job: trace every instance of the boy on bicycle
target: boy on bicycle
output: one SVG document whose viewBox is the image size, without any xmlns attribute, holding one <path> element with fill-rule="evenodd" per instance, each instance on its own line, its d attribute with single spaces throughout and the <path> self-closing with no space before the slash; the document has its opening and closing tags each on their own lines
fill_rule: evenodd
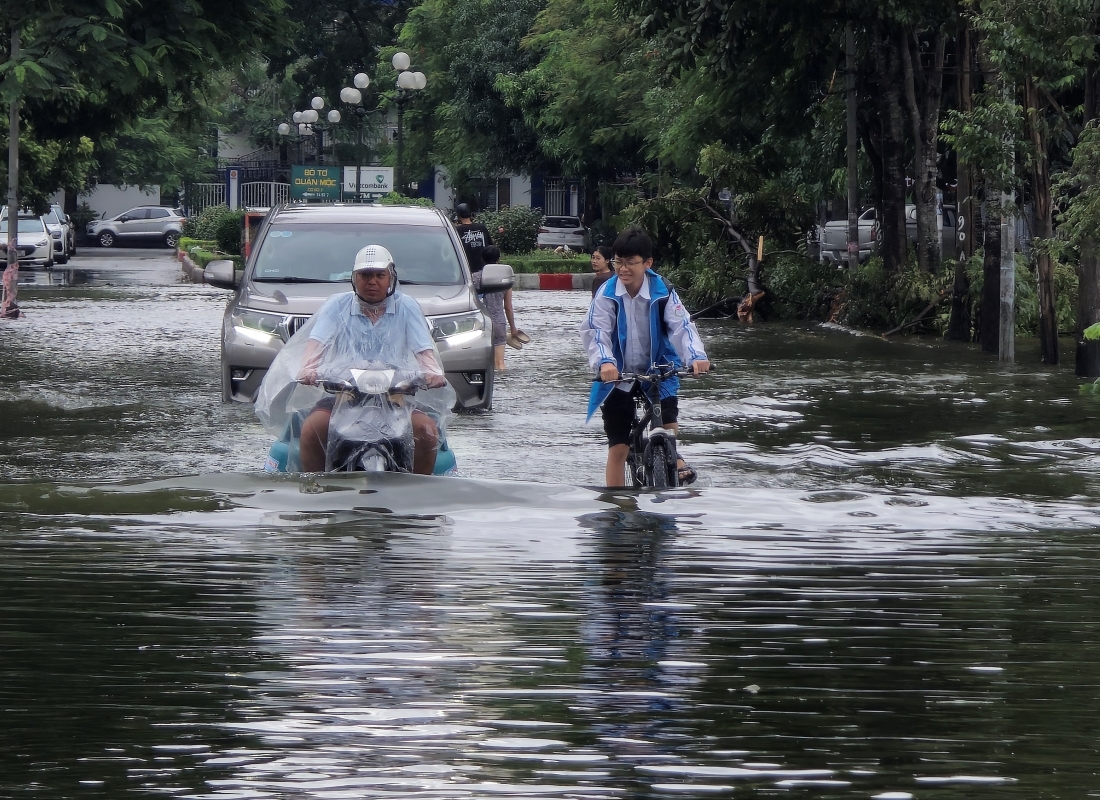
<svg viewBox="0 0 1100 800">
<path fill-rule="evenodd" d="M 637 381 L 619 381 L 620 373 L 646 374 L 654 364 L 682 369 L 686 365 L 697 375 L 709 371 L 710 364 L 697 329 L 675 291 L 652 269 L 654 244 L 643 229 L 633 227 L 621 233 L 614 243 L 613 276 L 600 287 L 580 328 L 591 368 L 598 378 L 591 391 L 588 418 L 600 407 L 609 447 L 605 471 L 606 486 L 624 486 L 630 434 L 635 418 L 635 396 L 643 390 Z M 660 391 L 663 427 L 675 434 L 678 429 L 678 378 L 673 376 L 661 382 Z M 680 458 L 677 463 L 680 484 L 691 484 L 697 473 Z"/>
</svg>

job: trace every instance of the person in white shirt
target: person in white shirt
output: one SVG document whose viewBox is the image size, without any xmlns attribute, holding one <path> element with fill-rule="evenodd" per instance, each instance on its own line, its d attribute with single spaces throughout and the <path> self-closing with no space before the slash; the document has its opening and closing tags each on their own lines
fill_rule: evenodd
<svg viewBox="0 0 1100 800">
<path fill-rule="evenodd" d="M 598 378 L 591 391 L 588 413 L 589 420 L 597 408 L 601 409 L 608 446 L 605 480 L 608 487 L 625 485 L 625 468 L 629 447 L 629 434 L 635 419 L 634 395 L 643 390 L 636 381 L 617 381 L 622 372 L 645 374 L 655 365 L 689 368 L 695 375 L 709 372 L 710 363 L 696 327 L 675 291 L 653 269 L 653 242 L 642 228 L 633 227 L 623 232 L 614 243 L 614 276 L 600 287 L 580 328 L 591 368 Z M 675 433 L 678 429 L 678 378 L 672 377 L 661 382 L 660 391 L 663 427 Z M 680 484 L 690 484 L 697 478 L 695 471 L 680 458 L 677 464 Z"/>
</svg>

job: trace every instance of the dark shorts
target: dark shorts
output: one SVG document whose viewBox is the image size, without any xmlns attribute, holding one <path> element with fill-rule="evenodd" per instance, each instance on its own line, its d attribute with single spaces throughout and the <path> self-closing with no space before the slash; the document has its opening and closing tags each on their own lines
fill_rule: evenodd
<svg viewBox="0 0 1100 800">
<path fill-rule="evenodd" d="M 641 383 L 635 382 L 630 393 L 617 388 L 612 391 L 601 407 L 604 429 L 610 447 L 629 443 L 631 430 L 636 418 L 634 398 L 642 393 Z M 663 424 L 678 422 L 678 396 L 661 399 L 662 420 Z"/>
</svg>

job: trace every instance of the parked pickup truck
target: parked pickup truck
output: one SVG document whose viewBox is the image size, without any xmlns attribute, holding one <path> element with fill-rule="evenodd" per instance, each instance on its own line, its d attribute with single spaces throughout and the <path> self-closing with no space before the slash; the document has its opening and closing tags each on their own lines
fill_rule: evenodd
<svg viewBox="0 0 1100 800">
<path fill-rule="evenodd" d="M 847 218 L 840 220 L 833 220 L 817 228 L 817 233 L 819 248 L 819 259 L 822 263 L 829 262 L 840 264 L 847 261 L 848 223 Z M 881 238 L 881 230 L 877 220 L 876 209 L 870 208 L 861 213 L 858 219 L 859 251 L 859 262 L 864 261 L 876 252 Z"/>
</svg>

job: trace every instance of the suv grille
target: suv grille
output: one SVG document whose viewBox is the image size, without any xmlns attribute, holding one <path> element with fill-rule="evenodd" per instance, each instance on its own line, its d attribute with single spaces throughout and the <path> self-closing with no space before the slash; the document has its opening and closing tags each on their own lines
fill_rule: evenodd
<svg viewBox="0 0 1100 800">
<path fill-rule="evenodd" d="M 312 317 L 308 316 L 288 316 L 286 319 L 285 324 L 287 332 L 287 340 L 308 321 Z"/>
</svg>

